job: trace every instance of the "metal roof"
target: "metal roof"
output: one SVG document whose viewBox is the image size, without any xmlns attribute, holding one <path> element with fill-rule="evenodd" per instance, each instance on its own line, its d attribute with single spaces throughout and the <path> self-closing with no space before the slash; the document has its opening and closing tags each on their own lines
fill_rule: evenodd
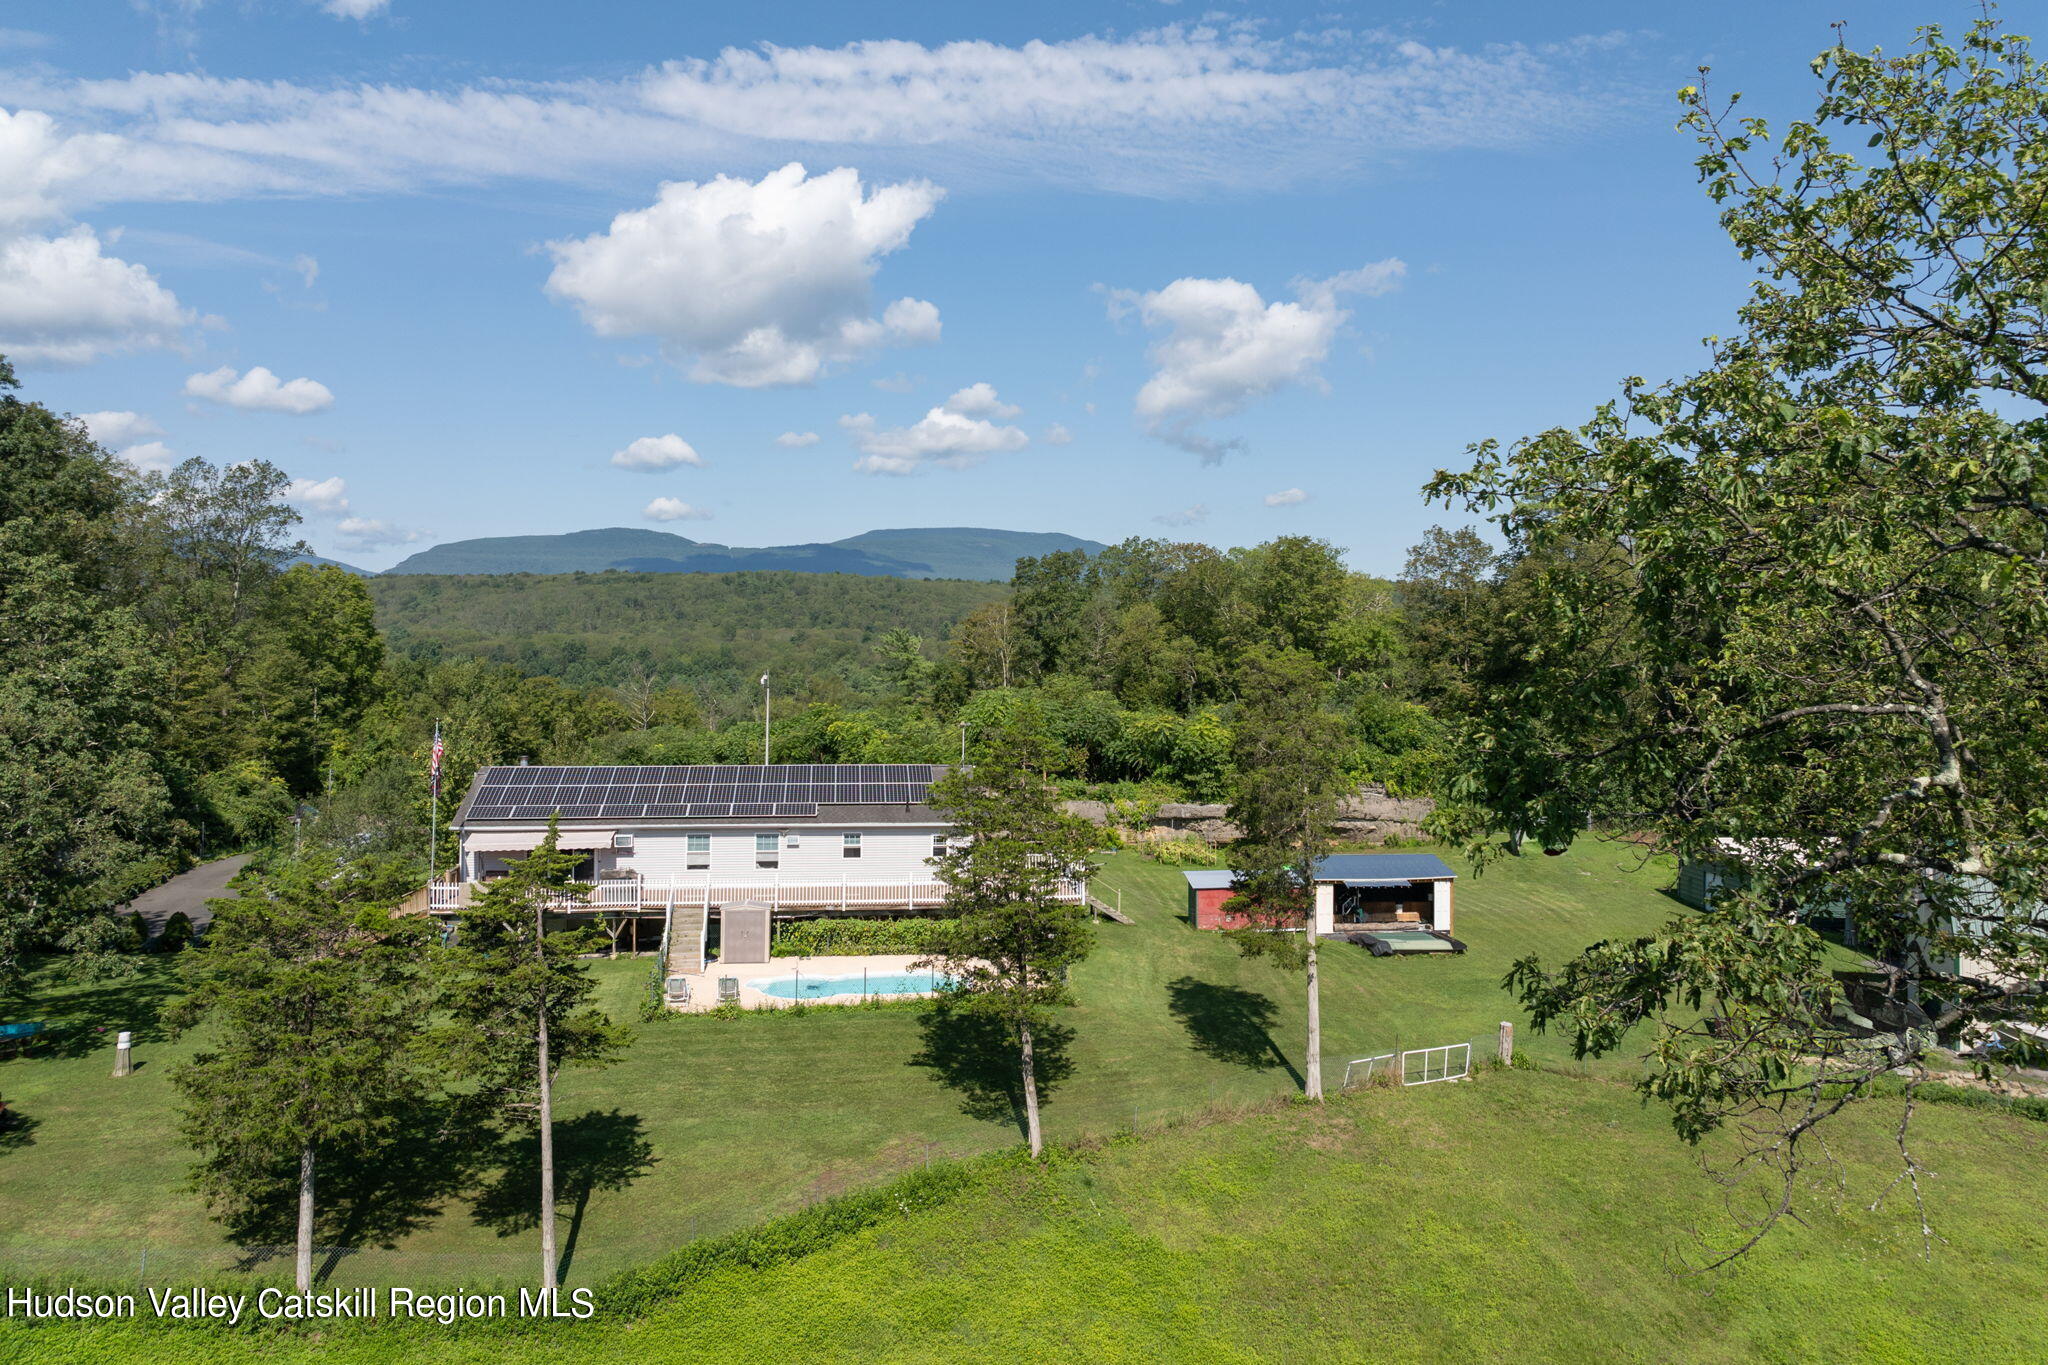
<svg viewBox="0 0 2048 1365">
<path fill-rule="evenodd" d="M 1436 855 L 1408 853 L 1330 855 L 1318 863 L 1316 880 L 1342 882 L 1348 885 L 1398 885 L 1420 880 L 1455 879 L 1456 873 Z M 1229 869 L 1184 871 L 1182 875 L 1190 887 L 1198 890 L 1227 888 L 1233 884 L 1234 873 Z"/>
<path fill-rule="evenodd" d="M 943 766 L 928 764 L 784 764 L 774 765 L 500 766 L 482 769 L 455 815 L 454 824 L 499 820 L 539 821 L 558 814 L 565 820 L 771 819 L 816 818 L 821 806 L 922 805 Z"/>
<path fill-rule="evenodd" d="M 1436 855 L 1423 853 L 1332 854 L 1318 862 L 1317 877 L 1318 881 L 1398 881 L 1455 879 L 1456 873 Z"/>
</svg>

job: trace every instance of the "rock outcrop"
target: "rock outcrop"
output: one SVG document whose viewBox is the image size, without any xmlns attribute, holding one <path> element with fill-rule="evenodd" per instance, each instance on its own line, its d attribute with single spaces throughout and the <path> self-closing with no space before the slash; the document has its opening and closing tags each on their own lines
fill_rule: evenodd
<svg viewBox="0 0 2048 1365">
<path fill-rule="evenodd" d="M 1367 784 L 1342 802 L 1335 836 L 1342 842 L 1382 843 L 1391 838 L 1411 839 L 1423 837 L 1422 821 L 1434 810 L 1435 802 L 1428 798 L 1401 798 L 1392 796 L 1381 784 Z M 1227 818 L 1227 808 L 1224 804 L 1166 803 L 1157 808 L 1148 827 L 1133 832 L 1145 838 L 1197 838 L 1214 845 L 1229 842 L 1242 834 Z M 1069 801 L 1065 808 L 1097 825 L 1110 824 L 1110 810 L 1104 803 L 1093 801 Z"/>
</svg>

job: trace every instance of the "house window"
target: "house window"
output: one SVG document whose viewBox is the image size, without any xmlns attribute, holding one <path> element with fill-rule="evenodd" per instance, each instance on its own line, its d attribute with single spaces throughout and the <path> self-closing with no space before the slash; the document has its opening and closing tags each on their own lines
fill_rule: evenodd
<svg viewBox="0 0 2048 1365">
<path fill-rule="evenodd" d="M 772 834 L 757 834 L 755 838 L 755 860 L 757 868 L 770 869 L 779 867 L 779 836 Z"/>
<path fill-rule="evenodd" d="M 688 834 L 686 838 L 686 870 L 708 870 L 711 864 L 710 839 L 709 834 Z"/>
<path fill-rule="evenodd" d="M 846 859 L 857 859 L 861 857 L 862 849 L 862 835 L 857 832 L 849 832 L 842 835 L 842 857 Z"/>
<path fill-rule="evenodd" d="M 936 859 L 944 857 L 949 851 L 951 843 L 948 835 L 944 833 L 935 833 L 932 839 L 931 858 Z"/>
</svg>

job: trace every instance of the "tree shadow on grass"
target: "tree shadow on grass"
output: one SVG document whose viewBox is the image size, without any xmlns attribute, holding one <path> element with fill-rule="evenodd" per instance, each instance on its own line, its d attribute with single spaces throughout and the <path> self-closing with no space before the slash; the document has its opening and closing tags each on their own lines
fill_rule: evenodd
<svg viewBox="0 0 2048 1365">
<path fill-rule="evenodd" d="M 34 1131 L 40 1124 L 39 1120 L 0 1102 L 0 1156 L 34 1144 Z"/>
<path fill-rule="evenodd" d="M 1182 976 L 1168 984 L 1169 1010 L 1187 1031 L 1195 1050 L 1229 1064 L 1261 1071 L 1284 1067 L 1298 1087 L 1304 1080 L 1273 1039 L 1270 1029 L 1278 1011 L 1273 999 L 1261 993 Z"/>
<path fill-rule="evenodd" d="M 391 1123 L 368 1146 L 322 1153 L 316 1169 L 316 1243 L 324 1250 L 314 1278 L 324 1281 L 348 1253 L 366 1247 L 390 1248 L 435 1220 L 449 1200 L 476 1181 L 483 1144 L 460 1119 L 460 1111 L 441 1101 L 417 1103 L 393 1114 Z M 288 1258 L 296 1233 L 298 1173 L 296 1155 L 285 1155 L 259 1169 L 228 1172 L 226 1184 L 237 1191 L 234 1205 L 216 1212 L 231 1238 L 244 1249 L 237 1268 L 246 1270 L 283 1255 Z"/>
<path fill-rule="evenodd" d="M 185 990 L 181 973 L 144 958 L 130 971 L 102 979 L 84 980 L 60 974 L 40 974 L 27 991 L 0 999 L 0 1022 L 43 1022 L 47 1031 L 21 1052 L 26 1057 L 75 1059 L 113 1048 L 118 1031 L 131 1031 L 138 1045 L 167 1041 L 170 1034 L 162 1019 L 164 1012 Z"/>
<path fill-rule="evenodd" d="M 1014 1125 L 1021 1136 L 1028 1136 L 1018 1041 L 1013 1028 L 1002 1019 L 957 1005 L 939 996 L 920 1018 L 922 1046 L 908 1064 L 930 1068 L 939 1082 L 961 1094 L 961 1112 L 976 1120 Z M 1035 1084 L 1041 1106 L 1074 1069 L 1071 1053 L 1074 1030 L 1061 1024 L 1042 1022 L 1033 1028 Z"/>
<path fill-rule="evenodd" d="M 554 1125 L 556 1208 L 569 1207 L 569 1222 L 561 1234 L 557 1275 L 565 1280 L 574 1257 L 590 1199 L 595 1192 L 622 1190 L 646 1174 L 656 1161 L 639 1115 L 593 1110 Z M 534 1229 L 539 1223 L 540 1146 L 538 1133 L 524 1133 L 501 1142 L 490 1154 L 498 1168 L 494 1177 L 474 1194 L 472 1218 L 504 1238 Z"/>
</svg>

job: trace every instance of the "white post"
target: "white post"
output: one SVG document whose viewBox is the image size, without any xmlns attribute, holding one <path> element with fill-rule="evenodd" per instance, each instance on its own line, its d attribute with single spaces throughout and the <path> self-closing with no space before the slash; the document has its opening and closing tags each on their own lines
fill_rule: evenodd
<svg viewBox="0 0 2048 1365">
<path fill-rule="evenodd" d="M 1511 1064 L 1513 1053 L 1513 1024 L 1509 1021 L 1501 1021 L 1499 1025 L 1498 1038 L 1498 1058 L 1501 1064 L 1506 1065 Z"/>
<path fill-rule="evenodd" d="M 115 1065 L 112 1075 L 117 1078 L 126 1077 L 133 1073 L 132 1057 L 132 1032 L 122 1031 L 117 1036 L 117 1049 Z"/>
<path fill-rule="evenodd" d="M 764 692 L 764 715 L 763 762 L 764 766 L 770 763 L 771 743 L 772 691 L 769 674 L 764 672 L 759 680 Z"/>
</svg>

